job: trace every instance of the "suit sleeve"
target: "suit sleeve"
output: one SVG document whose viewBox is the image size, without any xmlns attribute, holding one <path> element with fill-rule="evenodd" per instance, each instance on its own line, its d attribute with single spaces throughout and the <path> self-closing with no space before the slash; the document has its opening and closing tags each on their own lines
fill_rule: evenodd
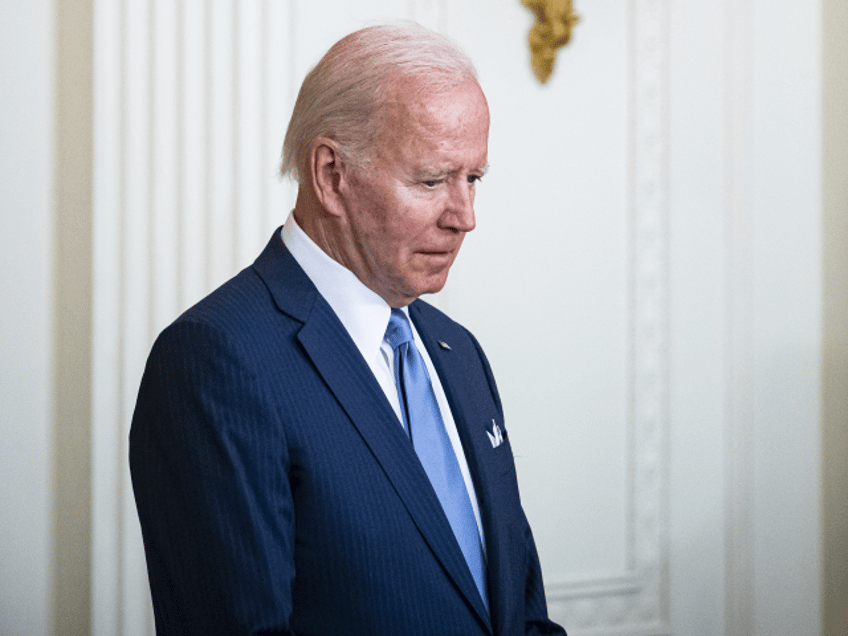
<svg viewBox="0 0 848 636">
<path fill-rule="evenodd" d="M 222 333 L 201 323 L 181 322 L 169 327 L 154 344 L 142 381 L 130 431 L 130 468 L 146 552 L 158 636 L 191 635 L 291 634 L 288 626 L 292 609 L 294 518 L 291 492 L 287 475 L 288 457 L 281 418 L 267 398 L 268 387 L 252 367 L 247 353 Z"/>
<path fill-rule="evenodd" d="M 530 526 L 522 509 L 521 514 L 523 520 L 524 530 L 525 553 L 527 557 L 525 565 L 526 569 L 524 597 L 524 605 L 525 613 L 524 618 L 525 632 L 526 636 L 566 636 L 565 630 L 559 625 L 549 619 L 540 562 Z M 480 357 L 493 399 L 496 407 L 503 421 L 503 409 L 492 370 L 483 350 L 474 336 L 468 333 Z"/>
<path fill-rule="evenodd" d="M 565 630 L 559 625 L 549 619 L 547 608 L 540 564 L 529 524 L 526 527 L 526 539 L 529 558 L 525 590 L 525 635 L 530 636 L 566 636 Z"/>
</svg>

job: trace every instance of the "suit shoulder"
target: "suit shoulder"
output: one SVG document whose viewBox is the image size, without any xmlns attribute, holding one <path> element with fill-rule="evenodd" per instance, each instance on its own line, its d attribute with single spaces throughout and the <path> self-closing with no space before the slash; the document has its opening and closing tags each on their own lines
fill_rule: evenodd
<svg viewBox="0 0 848 636">
<path fill-rule="evenodd" d="M 160 333 L 151 347 L 147 368 L 154 369 L 184 364 L 194 369 L 193 373 L 205 372 L 220 365 L 237 365 L 242 371 L 262 375 L 264 369 L 289 367 L 298 364 L 299 356 L 295 341 L 297 333 L 303 324 L 279 309 L 263 280 L 252 267 L 248 267 L 189 308 Z"/>
<path fill-rule="evenodd" d="M 199 323 L 224 332 L 241 332 L 249 325 L 260 325 L 274 313 L 274 305 L 267 288 L 252 266 L 249 266 L 211 292 L 185 311 L 170 326 L 188 323 Z"/>
</svg>

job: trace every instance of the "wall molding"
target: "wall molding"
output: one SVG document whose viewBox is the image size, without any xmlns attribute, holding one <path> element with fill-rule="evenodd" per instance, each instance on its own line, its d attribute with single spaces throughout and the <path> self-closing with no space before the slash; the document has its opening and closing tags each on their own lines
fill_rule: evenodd
<svg viewBox="0 0 848 636">
<path fill-rule="evenodd" d="M 633 0 L 630 4 L 630 169 L 629 236 L 630 241 L 629 320 L 629 372 L 628 449 L 627 572 L 615 576 L 564 582 L 551 581 L 546 587 L 549 604 L 555 616 L 568 616 L 569 634 L 582 635 L 627 636 L 669 634 L 669 569 L 668 509 L 669 349 L 668 126 L 667 119 L 670 9 L 666 0 Z"/>
<path fill-rule="evenodd" d="M 641 593 L 644 589 L 644 582 L 634 573 L 624 573 L 605 577 L 576 579 L 572 580 L 548 580 L 545 586 L 547 597 L 562 601 L 570 601 L 576 599 L 631 595 Z"/>
</svg>

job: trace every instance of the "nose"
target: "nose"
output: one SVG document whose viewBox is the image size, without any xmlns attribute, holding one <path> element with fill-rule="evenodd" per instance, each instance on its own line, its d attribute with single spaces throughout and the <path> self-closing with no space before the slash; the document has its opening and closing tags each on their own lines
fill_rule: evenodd
<svg viewBox="0 0 848 636">
<path fill-rule="evenodd" d="M 475 189 L 475 184 L 463 180 L 453 184 L 449 190 L 450 194 L 445 211 L 441 219 L 443 228 L 459 232 L 471 232 L 476 226 L 474 209 Z"/>
</svg>

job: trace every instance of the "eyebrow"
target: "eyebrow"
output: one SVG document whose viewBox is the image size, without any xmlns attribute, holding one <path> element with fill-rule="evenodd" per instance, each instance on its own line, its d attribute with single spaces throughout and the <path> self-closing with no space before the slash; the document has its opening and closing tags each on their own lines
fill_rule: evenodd
<svg viewBox="0 0 848 636">
<path fill-rule="evenodd" d="M 425 167 L 414 170 L 414 176 L 419 179 L 430 178 L 441 178 L 461 171 L 447 168 L 436 168 L 438 167 L 429 168 Z M 484 167 L 477 169 L 473 169 L 468 172 L 477 174 L 485 175 L 489 169 L 489 162 Z"/>
</svg>

